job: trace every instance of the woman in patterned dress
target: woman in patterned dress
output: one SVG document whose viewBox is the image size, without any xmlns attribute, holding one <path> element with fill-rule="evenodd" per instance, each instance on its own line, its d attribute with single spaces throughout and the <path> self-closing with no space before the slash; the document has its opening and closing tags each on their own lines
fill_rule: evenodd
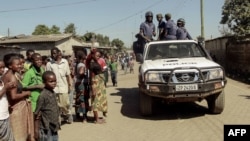
<svg viewBox="0 0 250 141">
<path fill-rule="evenodd" d="M 104 68 L 105 70 L 106 65 L 105 61 L 104 61 L 99 57 L 101 56 L 100 52 L 96 51 L 92 51 L 90 55 L 87 58 L 86 62 L 86 66 L 89 67 L 89 68 L 91 72 L 91 81 L 92 85 L 91 86 L 92 90 L 91 101 L 91 105 L 94 115 L 95 124 L 96 123 L 100 124 L 105 123 L 105 121 L 104 119 L 100 119 L 98 115 L 98 111 L 102 112 L 104 113 L 104 117 L 107 112 L 108 107 L 107 103 L 107 99 L 105 83 L 105 78 L 103 72 Z"/>
</svg>

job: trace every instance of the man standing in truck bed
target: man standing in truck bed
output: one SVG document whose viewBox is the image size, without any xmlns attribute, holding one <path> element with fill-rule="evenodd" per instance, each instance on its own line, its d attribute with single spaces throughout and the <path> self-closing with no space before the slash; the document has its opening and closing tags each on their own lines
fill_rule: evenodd
<svg viewBox="0 0 250 141">
<path fill-rule="evenodd" d="M 153 22 L 153 14 L 151 11 L 147 11 L 149 12 L 146 12 L 145 17 L 146 18 L 145 22 L 141 23 L 140 28 L 139 36 L 143 38 L 137 38 L 142 40 L 142 48 L 143 46 L 142 50 L 143 49 L 145 44 L 148 42 L 153 41 L 153 37 L 156 36 L 156 31 L 155 33 L 156 28 L 154 23 Z"/>
</svg>

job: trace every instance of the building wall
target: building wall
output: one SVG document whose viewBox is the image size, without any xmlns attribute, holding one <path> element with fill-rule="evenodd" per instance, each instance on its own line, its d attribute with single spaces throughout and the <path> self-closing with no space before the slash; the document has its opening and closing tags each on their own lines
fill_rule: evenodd
<svg viewBox="0 0 250 141">
<path fill-rule="evenodd" d="M 226 67 L 228 71 L 233 72 L 242 73 L 249 72 L 250 70 L 250 41 L 246 41 L 248 42 L 237 42 L 229 44 L 228 44 L 226 52 L 227 57 L 228 55 L 227 60 Z"/>
<path fill-rule="evenodd" d="M 206 41 L 205 44 L 206 48 L 211 54 L 216 56 L 217 60 L 217 62 L 223 66 L 228 74 L 239 75 L 244 76 L 245 74 L 249 74 L 250 76 L 250 41 L 245 41 L 237 42 L 233 40 L 229 37 L 221 37 L 223 38 L 219 38 L 211 40 Z"/>
<path fill-rule="evenodd" d="M 57 47 L 61 50 L 64 55 L 72 55 L 73 53 L 73 46 L 83 46 L 82 43 L 72 38 L 66 40 L 64 40 L 57 42 L 56 43 L 56 47 Z"/>
<path fill-rule="evenodd" d="M 64 55 L 72 55 L 73 51 L 73 46 L 82 46 L 81 42 L 78 41 L 72 38 L 66 38 L 64 39 L 59 41 L 53 42 L 36 42 L 18 43 L 9 43 L 6 45 L 11 46 L 15 45 L 20 47 L 21 48 L 20 53 L 26 56 L 26 52 L 28 49 L 32 49 L 36 51 L 35 52 L 42 54 L 40 55 L 45 55 L 50 56 L 50 51 L 53 47 L 57 47 L 61 50 Z"/>
<path fill-rule="evenodd" d="M 48 55 L 50 54 L 50 50 L 54 45 L 54 43 L 50 42 L 41 42 L 37 43 L 23 43 L 17 44 L 22 48 L 21 51 L 21 55 L 22 53 L 25 57 L 26 56 L 26 52 L 28 49 L 32 49 L 36 51 L 34 52 L 40 53 L 42 55 Z"/>
<path fill-rule="evenodd" d="M 220 38 L 214 39 L 213 40 L 209 40 L 205 41 L 205 47 L 208 51 L 210 53 L 211 57 L 215 56 L 216 60 L 216 62 L 223 66 L 224 68 L 226 65 L 226 44 L 228 40 L 228 38 L 224 37 Z"/>
<path fill-rule="evenodd" d="M 9 48 L 5 47 L 0 47 L 0 53 L 1 51 L 0 55 L 0 59 L 2 60 L 5 54 L 12 53 L 20 53 L 20 49 L 19 48 L 15 48 L 7 47 Z"/>
</svg>

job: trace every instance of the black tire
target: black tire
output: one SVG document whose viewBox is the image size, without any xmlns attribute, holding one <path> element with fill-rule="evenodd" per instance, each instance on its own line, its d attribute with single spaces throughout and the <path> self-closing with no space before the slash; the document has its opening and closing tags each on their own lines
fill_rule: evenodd
<svg viewBox="0 0 250 141">
<path fill-rule="evenodd" d="M 206 98 L 207 102 L 209 111 L 213 114 L 219 114 L 223 112 L 225 104 L 225 97 L 224 90 L 219 93 L 214 95 L 209 96 L 207 99 Z"/>
<path fill-rule="evenodd" d="M 140 103 L 139 102 L 140 106 L 140 111 L 141 115 L 145 116 L 152 115 L 152 97 L 149 96 L 145 94 L 141 91 L 139 91 L 139 97 L 140 101 L 139 99 Z"/>
</svg>

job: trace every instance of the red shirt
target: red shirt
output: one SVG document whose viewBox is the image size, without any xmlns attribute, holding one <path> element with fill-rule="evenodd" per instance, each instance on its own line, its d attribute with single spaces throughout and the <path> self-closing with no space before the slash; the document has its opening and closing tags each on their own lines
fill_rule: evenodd
<svg viewBox="0 0 250 141">
<path fill-rule="evenodd" d="M 106 59 L 100 58 L 99 57 L 98 62 L 100 65 L 102 69 L 103 72 L 107 67 L 105 60 Z"/>
</svg>

